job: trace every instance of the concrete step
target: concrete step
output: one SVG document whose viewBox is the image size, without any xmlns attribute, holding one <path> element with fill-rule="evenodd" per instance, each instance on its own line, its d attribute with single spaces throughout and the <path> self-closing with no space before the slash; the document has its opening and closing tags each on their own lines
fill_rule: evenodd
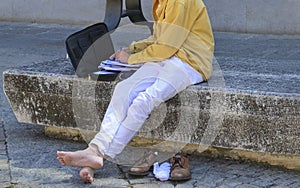
<svg viewBox="0 0 300 188">
<path fill-rule="evenodd" d="M 300 80 L 299 51 L 294 51 L 299 43 L 300 37 L 261 35 L 245 35 L 230 33 L 216 33 L 216 57 L 213 64 L 214 70 L 212 78 L 207 82 L 192 86 L 188 88 L 157 108 L 151 115 L 132 143 L 134 145 L 152 144 L 160 148 L 167 149 L 176 143 L 179 148 L 186 148 L 191 152 L 201 152 L 209 147 L 211 152 L 217 149 L 226 150 L 223 154 L 283 165 L 290 168 L 300 168 Z M 49 134 L 54 133 L 66 138 L 89 140 L 97 131 L 109 102 L 114 87 L 118 81 L 108 82 L 97 82 L 76 77 L 70 63 L 62 59 L 8 70 L 3 73 L 4 91 L 19 122 L 42 125 L 46 125 Z"/>
</svg>

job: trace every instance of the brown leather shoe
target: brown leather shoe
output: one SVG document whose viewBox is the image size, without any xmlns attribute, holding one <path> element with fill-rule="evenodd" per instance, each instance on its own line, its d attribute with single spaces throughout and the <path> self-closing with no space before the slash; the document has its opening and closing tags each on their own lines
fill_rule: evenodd
<svg viewBox="0 0 300 188">
<path fill-rule="evenodd" d="M 177 154 L 171 158 L 171 165 L 170 180 L 179 181 L 183 180 L 187 180 L 191 179 L 190 167 L 189 166 L 189 161 L 188 157 L 186 157 L 180 154 Z"/>
<path fill-rule="evenodd" d="M 148 175 L 150 169 L 157 160 L 157 152 L 149 151 L 150 152 L 145 152 L 142 158 L 141 158 L 132 166 L 128 172 L 128 174 L 137 176 L 141 176 Z"/>
</svg>

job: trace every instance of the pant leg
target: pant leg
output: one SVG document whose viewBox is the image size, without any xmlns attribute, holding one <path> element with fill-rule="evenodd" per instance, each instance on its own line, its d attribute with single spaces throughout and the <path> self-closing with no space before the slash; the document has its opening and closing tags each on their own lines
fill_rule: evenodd
<svg viewBox="0 0 300 188">
<path fill-rule="evenodd" d="M 159 72 L 161 65 L 160 63 L 146 63 L 131 76 L 127 79 L 117 84 L 114 90 L 111 100 L 101 124 L 100 130 L 93 139 L 90 143 L 97 145 L 100 153 L 105 154 L 113 138 L 121 123 L 127 115 L 128 108 L 139 93 L 144 91 L 150 86 L 154 83 Z"/>
<path fill-rule="evenodd" d="M 153 109 L 161 103 L 173 97 L 179 92 L 183 90 L 190 85 L 194 84 L 203 80 L 201 75 L 189 66 L 177 58 L 171 58 L 163 62 L 161 69 L 160 69 L 154 84 L 150 85 L 146 90 L 139 93 L 132 103 L 128 109 L 126 118 L 121 122 L 119 127 L 106 153 L 109 156 L 113 158 L 123 150 L 128 143 L 133 137 L 141 127 Z"/>
</svg>

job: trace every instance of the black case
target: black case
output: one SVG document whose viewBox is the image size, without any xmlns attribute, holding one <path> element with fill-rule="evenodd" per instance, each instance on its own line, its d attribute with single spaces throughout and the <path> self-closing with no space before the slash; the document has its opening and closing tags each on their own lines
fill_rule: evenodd
<svg viewBox="0 0 300 188">
<path fill-rule="evenodd" d="M 94 72 L 99 70 L 98 66 L 101 61 L 108 59 L 110 55 L 114 54 L 114 49 L 112 41 L 109 32 L 105 23 L 97 23 L 75 33 L 71 35 L 67 38 L 65 42 L 68 55 L 75 70 L 77 75 L 80 77 L 91 77 L 98 80 L 109 81 L 115 80 L 119 73 L 117 71 L 113 74 L 96 76 L 91 74 Z"/>
</svg>

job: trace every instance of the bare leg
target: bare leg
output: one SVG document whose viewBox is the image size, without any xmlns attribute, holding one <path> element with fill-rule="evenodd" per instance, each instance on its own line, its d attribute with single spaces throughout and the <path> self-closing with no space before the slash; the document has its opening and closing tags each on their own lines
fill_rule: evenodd
<svg viewBox="0 0 300 188">
<path fill-rule="evenodd" d="M 94 169 L 98 169 L 102 167 L 103 165 L 103 156 L 101 156 L 98 152 L 97 147 L 93 147 L 89 146 L 87 149 L 83 150 L 75 151 L 76 152 L 71 152 L 57 151 L 57 158 L 59 162 L 63 165 L 78 167 L 90 167 Z"/>
<path fill-rule="evenodd" d="M 84 167 L 80 172 L 80 177 L 86 182 L 91 184 L 93 182 L 93 178 L 95 170 L 89 167 Z"/>
</svg>

